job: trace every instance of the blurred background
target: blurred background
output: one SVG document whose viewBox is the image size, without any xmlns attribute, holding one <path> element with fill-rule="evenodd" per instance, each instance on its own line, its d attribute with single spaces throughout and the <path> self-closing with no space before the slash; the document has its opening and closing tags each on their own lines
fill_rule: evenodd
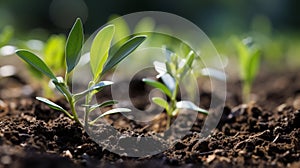
<svg viewBox="0 0 300 168">
<path fill-rule="evenodd" d="M 271 29 L 277 32 L 285 32 L 298 31 L 300 26 L 300 2 L 296 0 L 248 0 L 244 1 L 228 0 L 217 0 L 213 1 L 209 0 L 194 0 L 178 1 L 166 0 L 162 1 L 146 0 L 141 1 L 137 0 L 124 1 L 118 0 L 101 1 L 97 0 L 36 0 L 25 1 L 17 0 L 8 0 L 10 1 L 0 0 L 0 29 L 6 25 L 12 25 L 15 29 L 17 33 L 27 33 L 33 30 L 43 29 L 51 33 L 61 33 L 66 32 L 71 26 L 75 18 L 79 16 L 83 19 L 86 33 L 92 32 L 107 21 L 112 14 L 122 15 L 134 12 L 148 10 L 161 11 L 173 13 L 183 17 L 195 23 L 206 33 L 210 36 L 225 36 L 233 33 L 236 34 L 247 32 L 257 27 L 260 21 L 267 22 L 263 29 Z"/>
</svg>

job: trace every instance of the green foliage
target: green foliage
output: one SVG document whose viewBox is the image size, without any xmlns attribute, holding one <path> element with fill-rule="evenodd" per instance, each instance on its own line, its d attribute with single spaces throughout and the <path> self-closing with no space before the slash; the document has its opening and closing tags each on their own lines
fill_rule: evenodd
<svg viewBox="0 0 300 168">
<path fill-rule="evenodd" d="M 242 41 L 236 38 L 234 40 L 237 51 L 238 52 L 240 69 L 240 78 L 242 79 L 243 83 L 243 101 L 246 103 L 250 101 L 250 96 L 252 84 L 256 76 L 259 69 L 260 61 L 260 57 L 261 53 L 257 46 L 254 45 L 252 38 L 247 38 Z"/>
<path fill-rule="evenodd" d="M 96 36 L 92 45 L 90 54 L 91 60 L 90 62 L 94 79 L 96 79 L 101 75 L 103 68 L 104 65 L 108 57 L 109 47 L 111 43 L 115 29 L 113 25 L 109 25 L 100 30 Z"/>
<path fill-rule="evenodd" d="M 83 30 L 81 20 L 77 19 L 68 37 L 66 44 L 66 50 L 64 58 L 67 64 L 63 64 L 66 71 L 64 78 L 55 76 L 53 72 L 44 61 L 32 52 L 25 50 L 17 50 L 16 54 L 27 63 L 36 69 L 36 70 L 50 78 L 58 90 L 64 95 L 70 106 L 71 113 L 61 107 L 48 99 L 41 97 L 37 97 L 37 100 L 45 103 L 51 108 L 61 111 L 72 119 L 86 127 L 87 126 L 96 122 L 100 118 L 106 115 L 123 112 L 128 112 L 131 110 L 124 108 L 117 108 L 109 110 L 99 116 L 95 119 L 91 121 L 88 120 L 89 113 L 101 107 L 112 105 L 118 102 L 111 100 L 98 104 L 90 105 L 92 96 L 99 92 L 103 88 L 114 83 L 110 81 L 100 81 L 103 75 L 103 67 L 106 67 L 105 71 L 108 71 L 125 58 L 145 40 L 146 36 L 137 36 L 123 43 L 116 53 L 109 55 L 110 43 L 114 33 L 114 25 L 109 25 L 100 30 L 93 41 L 90 54 L 91 70 L 94 76 L 93 80 L 88 84 L 88 89 L 80 93 L 73 93 L 69 90 L 68 81 L 72 71 L 78 63 L 81 55 L 81 51 L 83 43 Z M 85 110 L 84 122 L 79 121 L 78 115 L 75 108 L 76 103 L 83 98 L 85 98 L 85 102 L 82 106 Z M 61 48 L 57 53 L 49 51 L 49 55 L 57 55 L 61 54 Z M 49 45 L 49 50 L 55 46 L 54 44 Z"/>
<path fill-rule="evenodd" d="M 65 53 L 65 44 L 66 40 L 64 35 L 52 35 L 47 41 L 43 50 L 44 55 L 43 56 L 45 63 L 52 69 L 55 74 L 63 74 L 65 70 L 65 59 L 64 55 Z"/>
<path fill-rule="evenodd" d="M 83 43 L 83 37 L 84 39 L 82 23 L 80 19 L 76 19 L 76 21 L 74 25 L 71 30 L 67 40 L 66 47 L 66 59 L 67 69 L 67 73 L 69 73 L 72 71 L 79 61 L 79 59 L 81 55 L 81 51 Z"/>
<path fill-rule="evenodd" d="M 9 26 L 5 26 L 2 31 L 0 35 L 0 47 L 1 47 L 5 45 L 12 39 L 14 32 L 14 31 L 13 27 Z"/>
<path fill-rule="evenodd" d="M 188 109 L 207 114 L 207 111 L 196 106 L 193 102 L 185 100 L 177 101 L 176 97 L 178 93 L 180 83 L 187 74 L 192 73 L 192 65 L 195 59 L 195 55 L 193 51 L 190 51 L 187 56 L 181 57 L 174 53 L 166 53 L 167 57 L 167 62 L 161 62 L 155 61 L 154 66 L 155 70 L 159 73 L 157 77 L 162 79 L 163 83 L 159 82 L 155 80 L 143 78 L 143 82 L 160 90 L 169 98 L 170 102 L 168 103 L 165 99 L 158 97 L 152 97 L 152 101 L 159 106 L 165 109 L 168 116 L 168 127 L 170 126 L 171 118 L 177 115 L 179 109 Z"/>
</svg>

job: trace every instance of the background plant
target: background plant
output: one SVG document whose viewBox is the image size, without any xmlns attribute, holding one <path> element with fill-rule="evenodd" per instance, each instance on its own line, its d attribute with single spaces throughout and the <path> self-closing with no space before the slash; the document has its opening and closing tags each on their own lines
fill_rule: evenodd
<svg viewBox="0 0 300 168">
<path fill-rule="evenodd" d="M 239 61 L 240 77 L 243 83 L 242 86 L 242 92 L 243 102 L 247 104 L 250 100 L 251 87 L 259 69 L 260 61 L 260 57 L 261 53 L 257 46 L 254 43 L 252 38 L 248 37 L 243 40 L 239 40 L 238 38 L 234 38 L 236 49 L 238 53 Z"/>
<path fill-rule="evenodd" d="M 182 81 L 184 77 L 192 73 L 192 65 L 195 59 L 195 53 L 191 50 L 186 57 L 180 57 L 174 53 L 168 54 L 166 51 L 167 57 L 167 62 L 161 62 L 155 61 L 154 64 L 155 70 L 160 74 L 156 77 L 161 79 L 164 82 L 162 83 L 156 80 L 144 78 L 143 81 L 148 84 L 160 90 L 168 97 L 170 101 L 169 103 L 164 99 L 160 97 L 153 97 L 152 100 L 154 103 L 164 108 L 166 111 L 168 118 L 167 123 L 167 127 L 169 127 L 171 123 L 171 119 L 179 113 L 179 109 L 187 109 L 197 111 L 205 114 L 209 113 L 205 110 L 200 108 L 191 101 L 185 100 L 177 101 L 177 95 L 179 91 L 179 86 Z"/>
<path fill-rule="evenodd" d="M 113 52 L 110 52 L 111 43 L 115 29 L 113 24 L 106 26 L 98 32 L 92 43 L 90 54 L 90 65 L 93 78 L 88 85 L 87 89 L 79 93 L 72 93 L 68 84 L 69 77 L 71 79 L 72 72 L 78 63 L 81 56 L 81 52 L 84 39 L 82 23 L 80 19 L 77 19 L 70 32 L 66 42 L 65 55 L 65 73 L 64 78 L 55 76 L 53 72 L 45 62 L 32 52 L 25 50 L 17 50 L 16 53 L 18 56 L 37 70 L 51 79 L 57 90 L 63 94 L 70 106 L 71 113 L 48 99 L 41 97 L 37 97 L 38 100 L 43 102 L 52 108 L 64 112 L 69 117 L 85 127 L 96 122 L 100 118 L 108 114 L 123 112 L 128 112 L 131 110 L 124 108 L 117 108 L 107 111 L 92 121 L 89 121 L 88 117 L 91 112 L 98 108 L 99 108 L 115 104 L 117 102 L 113 100 L 106 101 L 102 103 L 90 105 L 92 96 L 99 92 L 103 88 L 114 83 L 110 81 L 101 81 L 104 74 L 125 58 L 132 52 L 145 40 L 146 36 L 135 36 L 130 39 Z M 77 112 L 75 108 L 76 103 L 83 98 L 85 98 L 85 104 L 81 105 L 84 107 L 84 119 L 83 123 L 79 120 Z"/>
</svg>

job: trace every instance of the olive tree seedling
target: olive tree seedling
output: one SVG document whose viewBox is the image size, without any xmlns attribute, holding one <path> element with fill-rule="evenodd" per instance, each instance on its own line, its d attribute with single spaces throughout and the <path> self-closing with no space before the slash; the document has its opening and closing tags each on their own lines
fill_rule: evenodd
<svg viewBox="0 0 300 168">
<path fill-rule="evenodd" d="M 170 126 L 172 117 L 176 116 L 180 109 L 187 109 L 192 110 L 206 114 L 209 112 L 199 107 L 190 101 L 186 100 L 177 101 L 176 97 L 179 91 L 179 87 L 180 83 L 183 79 L 188 73 L 192 73 L 191 68 L 192 70 L 192 65 L 195 59 L 195 53 L 191 50 L 188 55 L 184 58 L 180 58 L 177 54 L 173 53 L 167 55 L 167 62 L 161 62 L 155 61 L 154 66 L 155 70 L 160 74 L 156 77 L 162 79 L 163 83 L 156 80 L 145 78 L 143 80 L 145 83 L 160 90 L 169 98 L 170 102 L 160 97 L 152 97 L 152 101 L 159 106 L 165 109 L 168 117 L 167 124 L 167 129 Z"/>
<path fill-rule="evenodd" d="M 94 120 L 89 121 L 88 117 L 91 112 L 98 108 L 108 106 L 117 103 L 115 100 L 111 100 L 98 104 L 90 105 L 92 97 L 103 88 L 114 83 L 110 81 L 101 81 L 104 74 L 125 58 L 139 46 L 144 41 L 146 37 L 141 35 L 139 36 L 135 36 L 125 42 L 117 49 L 112 53 L 110 51 L 111 43 L 115 30 L 114 25 L 107 25 L 98 32 L 92 43 L 90 53 L 90 65 L 93 78 L 89 83 L 87 89 L 79 93 L 72 93 L 68 84 L 68 80 L 71 76 L 73 70 L 77 65 L 80 59 L 84 38 L 82 23 L 79 17 L 74 24 L 70 32 L 66 42 L 65 55 L 65 68 L 66 70 L 64 78 L 55 76 L 53 72 L 44 61 L 32 52 L 25 50 L 17 50 L 16 53 L 19 57 L 43 74 L 51 79 L 57 90 L 63 94 L 70 106 L 71 113 L 48 99 L 41 97 L 37 97 L 36 99 L 44 103 L 53 109 L 61 111 L 81 125 L 85 127 L 89 126 L 89 124 L 93 124 L 100 118 L 106 115 L 110 114 L 130 111 L 130 109 L 124 108 L 117 108 L 109 110 L 102 114 Z M 81 105 L 84 107 L 84 119 L 83 123 L 79 120 L 75 105 L 81 98 L 85 98 L 85 104 Z"/>
</svg>

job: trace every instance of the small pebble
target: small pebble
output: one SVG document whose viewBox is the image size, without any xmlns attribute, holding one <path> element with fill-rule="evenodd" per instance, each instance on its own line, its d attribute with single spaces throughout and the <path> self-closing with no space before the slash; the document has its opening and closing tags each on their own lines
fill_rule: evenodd
<svg viewBox="0 0 300 168">
<path fill-rule="evenodd" d="M 0 101 L 0 116 L 3 115 L 5 115 L 8 111 L 8 105 L 4 102 L 1 100 Z"/>
<path fill-rule="evenodd" d="M 10 156 L 4 155 L 6 156 L 2 156 L 1 158 L 1 162 L 2 164 L 7 165 L 11 164 L 11 162 L 12 160 Z"/>
<path fill-rule="evenodd" d="M 71 160 L 73 157 L 70 151 L 68 150 L 64 151 L 63 152 L 63 156 L 69 157 Z"/>
<path fill-rule="evenodd" d="M 296 109 L 300 109 L 300 97 L 298 96 L 293 102 L 293 107 Z"/>
</svg>

